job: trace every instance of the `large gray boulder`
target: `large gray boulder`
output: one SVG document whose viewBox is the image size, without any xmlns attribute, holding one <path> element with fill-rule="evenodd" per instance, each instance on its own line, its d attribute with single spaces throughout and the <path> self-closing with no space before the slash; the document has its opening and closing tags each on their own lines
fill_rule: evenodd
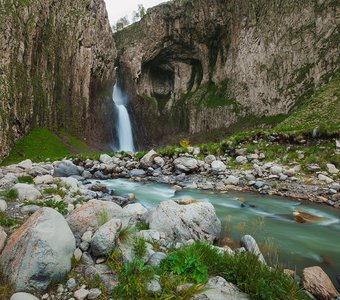
<svg viewBox="0 0 340 300">
<path fill-rule="evenodd" d="M 4 248 L 7 237 L 7 235 L 3 228 L 0 225 L 0 255 L 3 248 Z"/>
<path fill-rule="evenodd" d="M 93 230 L 97 230 L 103 224 L 111 219 L 116 218 L 120 218 L 124 214 L 122 208 L 118 205 L 112 202 L 109 202 L 97 200 L 91 200 L 81 206 L 70 213 L 66 219 L 73 233 L 78 240 L 87 230 L 90 226 Z"/>
<path fill-rule="evenodd" d="M 40 191 L 36 189 L 33 185 L 21 183 L 18 183 L 13 186 L 13 189 L 17 190 L 18 194 L 18 199 L 21 201 L 27 200 L 32 201 L 36 200 L 37 198 L 41 197 L 41 195 Z"/>
<path fill-rule="evenodd" d="M 211 165 L 212 172 L 216 173 L 223 172 L 225 171 L 227 167 L 226 166 L 222 161 L 216 160 L 212 162 Z"/>
<path fill-rule="evenodd" d="M 227 282 L 223 277 L 217 276 L 210 279 L 209 280 L 205 287 L 206 289 L 205 291 L 191 298 L 193 300 L 227 300 L 225 299 L 232 300 L 248 300 L 250 299 L 248 295 L 244 293 L 238 288 L 234 284 Z"/>
<path fill-rule="evenodd" d="M 121 220 L 117 219 L 111 219 L 106 223 L 99 228 L 95 233 L 91 241 L 91 247 L 93 255 L 97 257 L 106 255 L 107 254 L 112 250 L 115 244 L 115 242 L 117 234 L 121 228 L 122 224 Z"/>
<path fill-rule="evenodd" d="M 164 232 L 167 237 L 177 242 L 184 242 L 192 239 L 195 240 L 204 240 L 212 242 L 219 237 L 221 229 L 221 221 L 217 218 L 214 207 L 209 203 L 198 202 L 187 205 L 180 205 L 173 201 L 162 201 L 159 205 L 150 215 L 148 218 L 150 228 L 160 232 Z"/>
<path fill-rule="evenodd" d="M 54 177 L 68 177 L 74 175 L 80 175 L 80 172 L 76 165 L 74 165 L 71 161 L 65 160 L 60 162 L 59 162 L 55 165 L 54 170 Z"/>
<path fill-rule="evenodd" d="M 18 229 L 12 234 L 0 257 L 0 263 L 6 271 L 6 275 L 15 286 L 16 291 L 39 290 L 45 290 L 51 282 L 62 279 L 71 269 L 71 259 L 75 250 L 75 239 L 70 229 L 63 216 L 55 210 L 51 208 L 42 208 L 35 213 Z"/>
<path fill-rule="evenodd" d="M 154 150 L 150 150 L 148 153 L 141 158 L 140 163 L 143 168 L 147 168 L 152 166 L 154 163 L 154 157 L 155 159 L 158 155 L 159 156 Z"/>
<path fill-rule="evenodd" d="M 174 162 L 176 169 L 185 172 L 189 172 L 197 169 L 198 167 L 198 162 L 196 159 L 189 157 L 181 157 L 176 159 L 175 158 Z"/>
</svg>

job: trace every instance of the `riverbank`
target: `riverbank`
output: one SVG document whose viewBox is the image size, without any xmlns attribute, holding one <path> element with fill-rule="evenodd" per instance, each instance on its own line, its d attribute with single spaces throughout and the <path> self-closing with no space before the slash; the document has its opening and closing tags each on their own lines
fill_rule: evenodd
<svg viewBox="0 0 340 300">
<path fill-rule="evenodd" d="M 125 178 L 139 182 L 154 182 L 170 184 L 176 190 L 197 189 L 225 192 L 234 190 L 264 194 L 274 194 L 319 202 L 338 207 L 339 183 L 337 177 L 327 184 L 319 172 L 309 176 L 299 176 L 299 168 L 284 166 L 274 162 L 261 162 L 263 155 L 244 157 L 252 162 L 253 169 L 232 168 L 228 167 L 228 157 L 209 155 L 201 156 L 200 149 L 188 147 L 186 152 L 170 156 L 151 151 L 141 157 L 132 153 L 117 154 L 113 156 L 102 154 L 99 159 L 79 158 L 50 163 L 33 163 L 29 160 L 0 169 L 1 207 L 0 223 L 5 228 L 1 230 L 1 248 L 5 247 L 0 260 L 6 264 L 12 260 L 7 260 L 7 253 L 11 253 L 21 261 L 26 259 L 24 254 L 33 240 L 46 238 L 41 236 L 35 236 L 35 226 L 48 226 L 51 235 L 57 234 L 58 228 L 49 223 L 49 219 L 62 223 L 65 228 L 60 241 L 62 249 L 56 250 L 67 255 L 73 262 L 71 277 L 77 283 L 70 286 L 70 282 L 52 290 L 50 294 L 45 295 L 42 299 L 60 299 L 66 296 L 82 299 L 78 294 L 84 292 L 88 298 L 91 288 L 96 289 L 102 285 L 87 282 L 85 275 L 89 265 L 105 269 L 109 273 L 118 275 L 122 270 L 117 267 L 117 256 L 112 257 L 114 269 L 106 269 L 108 261 L 107 252 L 117 240 L 117 234 L 122 237 L 132 228 L 157 231 L 157 243 L 149 243 L 145 240 L 138 245 L 137 239 L 128 247 L 119 248 L 130 254 L 129 264 L 134 264 L 134 253 L 139 247 L 148 251 L 144 263 L 148 261 L 153 254 L 159 252 L 169 255 L 176 249 L 196 241 L 217 241 L 221 228 L 212 206 L 205 208 L 206 204 L 194 201 L 178 204 L 170 200 L 169 205 L 179 206 L 181 212 L 186 206 L 190 212 L 182 226 L 177 213 L 162 215 L 161 204 L 154 213 L 135 202 L 135 195 L 131 194 L 120 196 L 113 194 L 104 185 L 95 183 L 89 179 L 100 179 Z M 24 264 L 9 265 L 3 270 L 13 270 L 2 277 L 11 280 L 16 287 L 19 278 L 16 274 L 31 272 Z M 103 236 L 100 230 L 111 218 L 115 236 L 101 245 Z M 124 279 L 109 276 L 108 280 L 113 288 L 119 286 L 124 290 L 124 286 L 117 284 Z M 49 277 L 60 276 L 60 270 L 55 271 L 52 267 L 48 269 Z M 250 295 L 253 299 L 266 299 L 262 294 L 256 298 L 251 290 L 242 290 Z M 96 234 L 100 236 L 98 245 L 92 244 L 93 238 Z M 179 295 L 177 282 L 177 286 L 171 288 L 173 295 Z M 71 270 L 71 262 L 64 265 L 64 272 Z M 109 295 L 102 287 L 98 296 Z M 42 292 L 49 284 L 41 283 L 39 280 Z M 166 225 L 166 215 L 174 225 Z M 230 254 L 230 248 L 225 246 L 223 251 Z M 150 220 L 150 214 L 161 222 Z M 44 272 L 38 266 L 33 272 Z M 50 241 L 47 247 L 57 247 Z M 47 256 L 47 260 L 62 259 Z M 64 235 L 69 237 L 70 242 L 65 242 Z M 178 237 L 181 231 L 186 238 Z M 38 256 L 38 260 L 44 261 L 44 257 Z M 84 266 L 84 260 L 92 263 Z M 36 278 L 31 273 L 27 278 Z M 35 254 L 30 252 L 29 256 L 34 258 Z M 102 272 L 92 270 L 96 275 Z M 190 280 L 182 278 L 181 283 Z M 42 217 L 44 221 L 40 219 L 41 214 L 49 217 Z M 54 209 L 46 211 L 46 206 Z M 81 271 L 75 267 L 82 265 Z M 195 285 L 195 294 L 199 291 Z"/>
</svg>

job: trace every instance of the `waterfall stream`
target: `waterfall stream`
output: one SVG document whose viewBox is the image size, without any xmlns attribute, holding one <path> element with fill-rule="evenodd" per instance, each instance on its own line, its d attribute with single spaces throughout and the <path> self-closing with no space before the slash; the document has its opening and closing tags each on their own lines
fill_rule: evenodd
<svg viewBox="0 0 340 300">
<path fill-rule="evenodd" d="M 133 139 L 132 128 L 130 119 L 128 111 L 126 107 L 127 103 L 127 97 L 123 93 L 119 86 L 117 81 L 113 88 L 112 99 L 115 105 L 117 111 L 117 115 L 116 130 L 118 138 L 118 145 L 116 145 L 115 150 L 122 151 L 130 151 L 134 152 L 134 144 Z"/>
</svg>

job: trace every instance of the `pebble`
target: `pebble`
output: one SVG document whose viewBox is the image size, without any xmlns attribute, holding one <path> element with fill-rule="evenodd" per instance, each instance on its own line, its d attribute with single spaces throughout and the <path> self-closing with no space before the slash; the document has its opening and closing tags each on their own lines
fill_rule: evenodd
<svg viewBox="0 0 340 300">
<path fill-rule="evenodd" d="M 75 279 L 74 278 L 70 278 L 67 282 L 66 285 L 69 290 L 73 290 L 76 286 L 77 284 Z"/>
<path fill-rule="evenodd" d="M 83 288 L 80 289 L 74 292 L 74 296 L 76 300 L 83 300 L 89 295 L 89 291 Z"/>
</svg>

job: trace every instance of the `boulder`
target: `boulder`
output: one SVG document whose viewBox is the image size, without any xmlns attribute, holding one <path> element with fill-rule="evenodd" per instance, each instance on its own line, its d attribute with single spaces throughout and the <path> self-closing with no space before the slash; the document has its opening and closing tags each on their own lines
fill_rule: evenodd
<svg viewBox="0 0 340 300">
<path fill-rule="evenodd" d="M 2 212 L 6 211 L 8 206 L 7 207 L 7 202 L 5 200 L 1 199 L 0 200 L 0 212 Z"/>
<path fill-rule="evenodd" d="M 0 225 L 0 255 L 1 253 L 1 252 L 5 245 L 7 237 L 7 235 L 3 228 Z"/>
<path fill-rule="evenodd" d="M 130 177 L 143 177 L 147 174 L 146 173 L 144 170 L 140 169 L 134 169 L 130 171 L 128 172 L 130 173 L 128 173 Z"/>
<path fill-rule="evenodd" d="M 225 172 L 223 171 L 225 171 L 227 167 L 226 166 L 222 161 L 216 160 L 211 163 L 211 169 L 213 173 Z"/>
<path fill-rule="evenodd" d="M 51 175 L 41 175 L 43 176 L 38 176 L 34 178 L 34 182 L 36 185 L 43 184 L 52 184 L 54 179 L 53 178 Z"/>
<path fill-rule="evenodd" d="M 216 157 L 213 155 L 210 155 L 206 156 L 205 160 L 204 160 L 206 164 L 207 164 L 211 165 L 212 163 L 212 162 L 216 161 Z"/>
<path fill-rule="evenodd" d="M 117 233 L 121 228 L 122 225 L 121 220 L 117 219 L 111 219 L 99 228 L 95 233 L 91 241 L 91 247 L 93 255 L 97 257 L 106 255 L 107 254 L 112 250 L 115 244 L 116 237 Z"/>
<path fill-rule="evenodd" d="M 232 185 L 237 185 L 239 182 L 239 178 L 235 176 L 231 175 L 224 181 L 225 184 Z"/>
<path fill-rule="evenodd" d="M 33 165 L 31 160 L 30 159 L 26 159 L 28 160 L 25 160 L 19 163 L 17 166 L 25 170 L 27 170 L 31 169 Z"/>
<path fill-rule="evenodd" d="M 7 174 L 2 178 L 0 180 L 0 189 L 9 189 L 13 187 L 17 182 L 18 184 L 18 178 L 15 176 L 11 174 Z"/>
<path fill-rule="evenodd" d="M 242 237 L 240 242 L 241 246 L 245 248 L 247 251 L 252 253 L 257 256 L 260 262 L 264 264 L 266 264 L 266 262 L 259 248 L 257 243 L 253 237 L 249 235 L 246 235 Z"/>
<path fill-rule="evenodd" d="M 141 158 L 140 163 L 143 168 L 147 168 L 152 166 L 154 163 L 154 159 L 158 156 L 159 156 L 154 150 L 150 150 L 148 153 Z"/>
<path fill-rule="evenodd" d="M 219 237 L 221 229 L 221 221 L 217 218 L 213 204 L 200 202 L 187 205 L 180 205 L 173 201 L 162 201 L 159 205 L 150 215 L 148 219 L 150 228 L 166 234 L 166 236 L 176 242 L 184 242 L 192 239 L 195 240 L 200 240 L 212 242 Z"/>
<path fill-rule="evenodd" d="M 327 176 L 322 174 L 319 174 L 318 177 L 319 180 L 322 181 L 327 182 L 325 183 L 329 184 L 334 182 L 334 180 Z"/>
<path fill-rule="evenodd" d="M 87 228 L 91 227 L 96 230 L 108 220 L 121 217 L 123 213 L 122 208 L 118 205 L 114 203 L 105 201 L 95 200 L 91 200 L 86 203 L 82 205 L 74 210 L 68 215 L 66 219 L 73 233 L 77 239 L 80 239 L 83 234 L 87 231 Z"/>
<path fill-rule="evenodd" d="M 159 232 L 158 231 L 149 229 L 150 230 L 142 230 L 136 233 L 137 237 L 140 237 L 147 241 L 156 242 L 158 242 L 160 240 L 160 236 L 161 236 Z"/>
<path fill-rule="evenodd" d="M 65 160 L 60 162 L 59 162 L 55 165 L 54 170 L 54 177 L 68 177 L 74 175 L 80 175 L 80 172 L 76 165 L 74 165 L 71 161 L 67 160 Z"/>
<path fill-rule="evenodd" d="M 165 162 L 163 158 L 158 156 L 154 158 L 154 162 L 157 166 L 162 167 L 165 165 Z"/>
<path fill-rule="evenodd" d="M 147 264 L 152 266 L 155 267 L 159 267 L 162 260 L 166 259 L 167 257 L 167 255 L 165 253 L 161 252 L 156 252 L 150 256 L 147 262 Z"/>
<path fill-rule="evenodd" d="M 38 298 L 31 294 L 23 292 L 20 292 L 13 294 L 10 299 L 11 300 L 39 300 Z"/>
<path fill-rule="evenodd" d="M 105 154 L 101 154 L 99 158 L 99 160 L 101 163 L 108 164 L 113 164 L 113 160 L 109 155 Z"/>
<path fill-rule="evenodd" d="M 185 172 L 189 172 L 197 169 L 198 167 L 198 163 L 196 159 L 189 157 L 181 157 L 174 160 L 174 164 L 177 170 L 179 170 Z"/>
<path fill-rule="evenodd" d="M 338 174 L 339 172 L 339 171 L 334 164 L 328 164 L 326 165 L 328 173 L 333 174 Z"/>
<path fill-rule="evenodd" d="M 51 174 L 51 171 L 47 169 L 40 166 L 36 166 L 34 167 L 28 171 L 28 174 L 34 177 L 38 176 L 49 175 Z"/>
<path fill-rule="evenodd" d="M 270 173 L 274 175 L 278 175 L 283 172 L 283 168 L 279 166 L 272 166 L 270 169 Z"/>
<path fill-rule="evenodd" d="M 237 156 L 236 158 L 236 162 L 241 164 L 245 164 L 247 162 L 247 158 L 244 156 Z"/>
<path fill-rule="evenodd" d="M 312 266 L 314 267 L 305 268 L 303 271 L 303 285 L 306 290 L 312 294 L 318 299 L 323 300 L 328 300 L 339 295 L 332 282 L 325 272 L 318 266 Z"/>
<path fill-rule="evenodd" d="M 35 213 L 18 229 L 10 236 L 9 240 L 0 257 L 0 262 L 6 271 L 6 274 L 17 290 L 28 290 L 32 289 L 45 290 L 51 282 L 60 280 L 71 270 L 71 259 L 75 250 L 75 239 L 70 229 L 63 216 L 55 210 L 51 208 L 42 208 Z"/>
<path fill-rule="evenodd" d="M 129 216 L 138 215 L 142 215 L 148 212 L 148 211 L 142 204 L 138 203 L 132 203 L 134 204 L 129 204 L 124 207 L 123 210 L 124 214 Z"/>
<path fill-rule="evenodd" d="M 21 202 L 22 201 L 26 200 L 33 201 L 42 196 L 41 194 L 33 185 L 21 183 L 18 183 L 13 186 L 13 189 L 17 190 L 18 194 L 18 198 Z"/>
<path fill-rule="evenodd" d="M 58 179 L 64 186 L 68 186 L 69 187 L 71 192 L 73 192 L 73 193 L 78 191 L 79 187 L 80 184 L 78 180 L 72 177 L 60 177 L 62 178 Z"/>
<path fill-rule="evenodd" d="M 227 300 L 225 299 L 232 300 L 247 300 L 251 298 L 248 295 L 244 293 L 238 288 L 234 284 L 227 282 L 223 277 L 218 276 L 210 278 L 208 282 L 205 286 L 206 290 L 202 293 L 198 294 L 191 298 L 193 300 Z"/>
</svg>

